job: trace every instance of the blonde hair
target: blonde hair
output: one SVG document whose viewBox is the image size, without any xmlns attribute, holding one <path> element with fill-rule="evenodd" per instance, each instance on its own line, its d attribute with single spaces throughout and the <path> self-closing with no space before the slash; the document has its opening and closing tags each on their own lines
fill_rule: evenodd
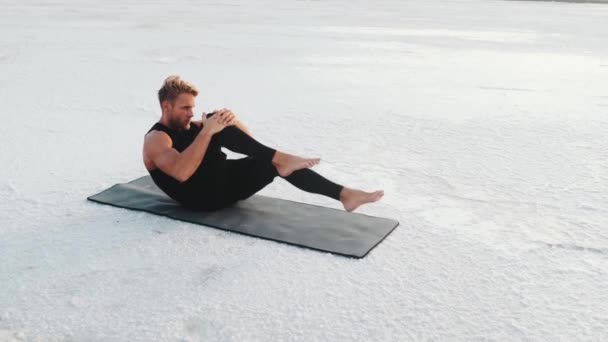
<svg viewBox="0 0 608 342">
<path fill-rule="evenodd" d="M 180 75 L 171 75 L 164 80 L 163 86 L 159 89 L 158 94 L 159 102 L 161 103 L 166 100 L 170 101 L 174 101 L 180 94 L 184 93 L 188 93 L 197 96 L 198 94 L 198 89 L 192 84 L 181 79 Z"/>
</svg>

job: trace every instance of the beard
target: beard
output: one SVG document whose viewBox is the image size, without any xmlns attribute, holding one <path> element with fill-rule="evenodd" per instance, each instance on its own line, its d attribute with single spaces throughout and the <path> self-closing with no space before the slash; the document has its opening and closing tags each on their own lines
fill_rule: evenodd
<svg viewBox="0 0 608 342">
<path fill-rule="evenodd" d="M 177 130 L 185 130 L 189 129 L 190 125 L 190 118 L 186 118 L 180 119 L 180 118 L 176 116 L 171 116 L 170 120 L 169 121 L 170 128 Z"/>
</svg>

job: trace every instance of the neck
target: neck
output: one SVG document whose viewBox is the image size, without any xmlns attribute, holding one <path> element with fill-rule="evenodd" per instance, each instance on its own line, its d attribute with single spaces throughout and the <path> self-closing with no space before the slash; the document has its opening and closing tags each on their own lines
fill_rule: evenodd
<svg viewBox="0 0 608 342">
<path fill-rule="evenodd" d="M 170 122 L 166 114 L 164 113 L 162 113 L 160 120 L 158 122 L 165 126 L 170 127 L 171 127 Z"/>
</svg>

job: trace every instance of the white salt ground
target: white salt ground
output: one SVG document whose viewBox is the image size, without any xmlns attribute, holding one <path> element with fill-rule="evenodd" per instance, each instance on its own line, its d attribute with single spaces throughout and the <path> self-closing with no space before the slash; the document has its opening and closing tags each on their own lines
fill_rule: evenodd
<svg viewBox="0 0 608 342">
<path fill-rule="evenodd" d="M 0 341 L 411 341 L 430 340 L 599 341 L 608 339 L 608 28 L 608 5 L 595 4 L 477 0 L 449 1 L 234 1 L 210 2 L 60 1 L 3 1 L 0 13 L 0 268 Z M 146 173 L 141 161 L 141 138 L 159 116 L 155 93 L 165 76 L 175 72 L 200 86 L 197 111 L 231 107 L 263 143 L 296 153 L 323 158 L 316 171 L 346 185 L 387 191 L 382 202 L 361 208 L 359 212 L 398 219 L 402 224 L 364 259 L 355 260 L 88 202 L 84 199 L 118 182 L 126 182 Z M 340 208 L 337 202 L 300 192 L 280 180 L 262 191 L 266 195 Z"/>
</svg>

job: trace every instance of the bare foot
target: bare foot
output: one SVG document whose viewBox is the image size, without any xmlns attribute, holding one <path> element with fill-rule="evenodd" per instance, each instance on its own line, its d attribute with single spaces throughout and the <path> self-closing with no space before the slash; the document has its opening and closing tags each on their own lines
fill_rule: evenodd
<svg viewBox="0 0 608 342">
<path fill-rule="evenodd" d="M 363 204 L 375 202 L 381 199 L 384 194 L 383 190 L 372 192 L 365 192 L 360 190 L 352 189 L 344 187 L 340 195 L 340 199 L 346 211 L 351 212 L 358 208 L 359 206 Z"/>
<path fill-rule="evenodd" d="M 277 151 L 273 159 L 273 163 L 277 169 L 278 172 L 281 177 L 286 177 L 295 171 L 298 170 L 312 167 L 320 162 L 320 158 L 305 158 Z"/>
</svg>

